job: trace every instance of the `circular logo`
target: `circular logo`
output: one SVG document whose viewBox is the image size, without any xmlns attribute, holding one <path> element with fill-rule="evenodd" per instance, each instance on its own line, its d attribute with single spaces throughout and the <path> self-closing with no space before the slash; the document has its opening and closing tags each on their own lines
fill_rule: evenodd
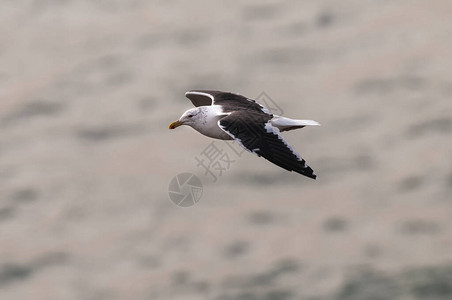
<svg viewBox="0 0 452 300">
<path fill-rule="evenodd" d="M 188 207 L 192 206 L 197 203 L 200 199 L 202 195 L 203 189 L 201 181 L 197 176 L 191 173 L 180 173 L 172 179 L 169 185 L 168 190 L 169 196 L 172 202 L 178 206 L 184 207 Z"/>
</svg>

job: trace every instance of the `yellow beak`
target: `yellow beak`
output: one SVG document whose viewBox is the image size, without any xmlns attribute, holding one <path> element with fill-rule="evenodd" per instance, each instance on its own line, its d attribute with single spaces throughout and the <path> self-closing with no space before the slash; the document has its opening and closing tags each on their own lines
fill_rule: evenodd
<svg viewBox="0 0 452 300">
<path fill-rule="evenodd" d="M 184 124 L 178 120 L 174 122 L 173 122 L 169 125 L 169 129 L 174 129 Z"/>
</svg>

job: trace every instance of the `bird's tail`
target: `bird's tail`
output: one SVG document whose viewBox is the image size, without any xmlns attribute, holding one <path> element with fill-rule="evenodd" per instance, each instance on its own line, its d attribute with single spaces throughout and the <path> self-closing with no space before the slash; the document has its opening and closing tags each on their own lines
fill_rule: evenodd
<svg viewBox="0 0 452 300">
<path fill-rule="evenodd" d="M 282 132 L 305 127 L 306 126 L 317 126 L 321 124 L 313 120 L 299 120 L 278 116 L 274 116 L 274 117 L 271 121 L 272 126 L 276 127 Z"/>
</svg>

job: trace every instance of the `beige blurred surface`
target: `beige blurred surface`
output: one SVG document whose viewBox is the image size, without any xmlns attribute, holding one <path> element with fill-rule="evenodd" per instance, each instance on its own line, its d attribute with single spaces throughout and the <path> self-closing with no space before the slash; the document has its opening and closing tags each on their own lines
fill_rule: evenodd
<svg viewBox="0 0 452 300">
<path fill-rule="evenodd" d="M 452 3 L 448 1 L 251 1 L 232 3 L 215 1 L 1 1 L 0 16 L 0 299 L 452 299 Z M 317 181 L 284 170 L 246 152 L 213 183 L 194 160 L 212 141 L 187 127 L 169 131 L 168 125 L 192 105 L 183 95 L 189 89 L 216 89 L 236 92 L 253 98 L 264 92 L 290 117 L 318 120 L 323 126 L 285 133 L 285 137 L 318 173 Z M 201 201 L 191 208 L 179 208 L 168 199 L 168 183 L 181 172 L 194 173 L 204 182 Z M 215 143 L 227 152 L 224 142 Z"/>
</svg>

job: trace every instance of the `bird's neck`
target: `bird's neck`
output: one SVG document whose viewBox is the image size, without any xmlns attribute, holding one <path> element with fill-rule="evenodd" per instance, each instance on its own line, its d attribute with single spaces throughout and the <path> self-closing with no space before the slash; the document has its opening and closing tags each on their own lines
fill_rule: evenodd
<svg viewBox="0 0 452 300">
<path fill-rule="evenodd" d="M 190 126 L 202 134 L 213 138 L 226 140 L 232 138 L 222 130 L 218 125 L 218 121 L 222 118 L 229 114 L 223 112 L 220 106 L 212 105 L 214 106 L 203 106 L 199 107 L 201 111 L 199 115 L 199 119 L 194 123 Z"/>
</svg>

